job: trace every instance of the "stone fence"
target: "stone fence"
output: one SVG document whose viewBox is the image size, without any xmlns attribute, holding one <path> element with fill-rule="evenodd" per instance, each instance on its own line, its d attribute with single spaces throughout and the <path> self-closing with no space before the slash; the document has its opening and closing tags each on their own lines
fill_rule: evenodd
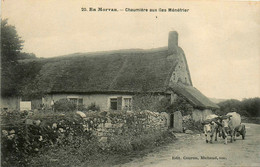
<svg viewBox="0 0 260 167">
<path fill-rule="evenodd" d="M 129 147 L 138 147 L 138 142 L 145 136 L 148 134 L 163 134 L 168 129 L 167 122 L 166 113 L 160 113 L 152 112 L 145 110 L 147 111 L 135 112 L 116 111 L 106 112 L 88 112 L 84 113 L 79 111 L 77 112 L 71 112 L 63 114 L 59 113 L 34 113 L 31 115 L 18 112 L 10 112 L 2 113 L 1 118 L 2 118 L 1 127 L 1 148 L 3 153 L 1 157 L 3 162 L 9 161 L 11 156 L 12 161 L 26 160 L 29 155 L 33 155 L 40 152 L 49 147 L 63 146 L 72 144 L 73 145 L 79 147 L 82 142 L 88 141 L 98 147 L 98 149 L 113 149 L 117 148 L 117 139 L 121 139 L 121 142 L 125 142 L 125 137 L 129 138 L 134 143 L 127 143 Z M 118 143 L 118 149 L 126 145 Z M 140 140 L 133 140 L 137 138 L 141 139 Z"/>
<path fill-rule="evenodd" d="M 94 116 L 89 116 L 85 115 L 81 112 L 77 112 L 78 114 L 82 116 L 86 123 L 83 125 L 86 132 L 87 131 L 91 131 L 94 135 L 98 137 L 100 142 L 107 142 L 112 137 L 115 135 L 119 135 L 130 132 L 138 134 L 147 132 L 148 131 L 166 131 L 168 127 L 167 124 L 167 120 L 166 113 L 157 113 L 146 110 L 144 111 L 139 112 L 111 113 L 103 113 L 107 115 L 105 116 L 98 117 Z"/>
<path fill-rule="evenodd" d="M 157 113 L 146 110 L 139 112 L 125 112 L 121 111 L 115 112 L 98 112 L 84 113 L 79 111 L 75 113 L 65 114 L 33 115 L 32 117 L 28 117 L 24 119 L 16 119 L 20 121 L 18 122 L 11 123 L 2 127 L 2 141 L 11 144 L 5 147 L 15 147 L 19 144 L 22 147 L 18 149 L 23 151 L 22 145 L 21 141 L 27 141 L 26 147 L 31 148 L 26 152 L 36 152 L 42 147 L 48 145 L 52 145 L 56 143 L 64 144 L 64 141 L 73 140 L 73 137 L 80 136 L 85 136 L 86 141 L 87 140 L 94 137 L 101 143 L 105 143 L 111 140 L 115 135 L 139 135 L 143 133 L 150 133 L 154 131 L 167 131 L 167 122 L 166 113 Z"/>
</svg>

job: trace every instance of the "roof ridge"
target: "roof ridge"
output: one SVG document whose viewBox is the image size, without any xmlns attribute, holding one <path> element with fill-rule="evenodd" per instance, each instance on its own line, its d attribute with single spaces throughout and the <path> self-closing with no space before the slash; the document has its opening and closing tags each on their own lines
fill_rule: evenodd
<svg viewBox="0 0 260 167">
<path fill-rule="evenodd" d="M 56 56 L 48 58 L 44 58 L 47 59 L 51 59 L 64 58 L 78 56 L 83 56 L 90 55 L 88 56 L 108 55 L 121 53 L 147 53 L 152 52 L 154 53 L 168 50 L 168 48 L 167 46 L 163 46 L 163 47 L 154 48 L 144 49 L 136 48 L 126 49 L 110 50 L 99 51 L 85 52 L 81 52 L 71 53 L 63 55 Z"/>
</svg>

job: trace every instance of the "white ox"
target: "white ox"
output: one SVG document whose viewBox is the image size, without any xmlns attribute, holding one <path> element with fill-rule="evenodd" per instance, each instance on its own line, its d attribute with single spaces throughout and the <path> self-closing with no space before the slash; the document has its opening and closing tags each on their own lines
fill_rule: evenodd
<svg viewBox="0 0 260 167">
<path fill-rule="evenodd" d="M 213 138 L 215 134 L 215 141 L 217 141 L 217 133 L 219 133 L 219 129 L 221 124 L 219 123 L 218 116 L 214 114 L 211 115 L 208 115 L 203 123 L 204 127 L 204 132 L 206 139 L 206 143 L 208 143 L 209 142 L 208 137 L 210 137 L 210 143 L 213 143 Z"/>
<path fill-rule="evenodd" d="M 241 118 L 239 114 L 235 112 L 230 112 L 232 113 L 228 113 L 226 116 L 222 117 L 222 123 L 223 129 L 222 127 L 223 136 L 225 139 L 225 144 L 227 144 L 227 136 L 230 135 L 231 137 L 231 142 L 235 141 L 236 132 L 239 128 L 241 125 Z"/>
</svg>

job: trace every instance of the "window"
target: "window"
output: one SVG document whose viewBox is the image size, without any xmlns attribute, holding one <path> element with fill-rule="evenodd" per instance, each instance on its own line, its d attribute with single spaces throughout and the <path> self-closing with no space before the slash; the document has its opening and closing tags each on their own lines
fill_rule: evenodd
<svg viewBox="0 0 260 167">
<path fill-rule="evenodd" d="M 123 107 L 124 105 L 123 97 L 122 96 L 116 97 L 115 96 L 110 98 L 109 99 L 110 104 L 109 105 L 111 106 L 109 106 L 111 110 L 121 110 L 125 108 Z"/>
<path fill-rule="evenodd" d="M 78 99 L 78 103 L 79 105 L 83 105 L 83 99 Z"/>
<path fill-rule="evenodd" d="M 76 98 L 69 98 L 69 101 L 74 102 L 72 103 L 77 104 L 78 99 Z"/>
<path fill-rule="evenodd" d="M 115 110 L 117 110 L 117 98 L 110 98 L 110 109 Z"/>
<path fill-rule="evenodd" d="M 129 110 L 131 111 L 132 109 L 132 99 L 130 98 L 124 98 L 124 109 Z"/>
<path fill-rule="evenodd" d="M 77 105 L 77 106 L 82 105 L 83 105 L 83 99 L 82 98 L 78 98 L 74 97 L 72 98 L 68 98 L 69 100 L 70 101 Z"/>
</svg>

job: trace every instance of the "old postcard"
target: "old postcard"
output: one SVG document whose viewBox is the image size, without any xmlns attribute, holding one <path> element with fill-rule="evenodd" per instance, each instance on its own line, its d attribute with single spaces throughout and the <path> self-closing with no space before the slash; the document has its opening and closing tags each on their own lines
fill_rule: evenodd
<svg viewBox="0 0 260 167">
<path fill-rule="evenodd" d="M 1 0 L 1 166 L 116 166 L 129 167 L 202 166 L 260 166 L 260 46 L 260 3 L 256 1 L 178 1 L 82 0 Z"/>
</svg>

